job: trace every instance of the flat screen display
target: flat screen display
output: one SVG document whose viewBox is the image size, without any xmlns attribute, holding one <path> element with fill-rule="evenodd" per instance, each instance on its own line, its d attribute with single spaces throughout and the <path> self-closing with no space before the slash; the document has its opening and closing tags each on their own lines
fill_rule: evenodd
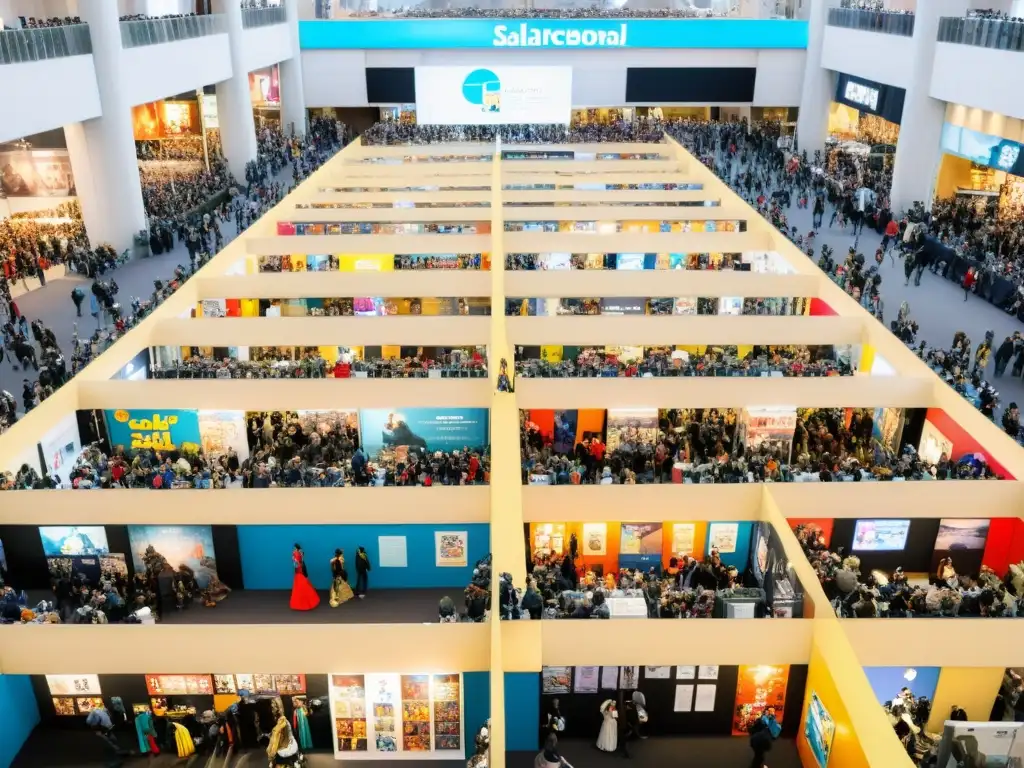
<svg viewBox="0 0 1024 768">
<path fill-rule="evenodd" d="M 860 520 L 856 521 L 852 551 L 898 551 L 904 549 L 909 531 L 910 520 L 904 519 L 877 519 L 873 520 Z"/>
<path fill-rule="evenodd" d="M 48 557 L 71 556 L 88 556 L 109 554 L 109 548 L 105 528 L 101 526 L 45 526 L 39 528 L 44 554 Z"/>
<path fill-rule="evenodd" d="M 566 124 L 570 121 L 572 106 L 572 66 L 503 66 L 493 67 L 450 66 L 423 66 L 415 68 L 416 120 L 419 124 L 460 125 L 535 124 Z"/>
</svg>

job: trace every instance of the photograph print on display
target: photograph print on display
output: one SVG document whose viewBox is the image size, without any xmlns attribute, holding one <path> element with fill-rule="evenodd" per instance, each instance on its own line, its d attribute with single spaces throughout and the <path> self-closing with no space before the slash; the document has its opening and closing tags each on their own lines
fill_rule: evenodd
<svg viewBox="0 0 1024 768">
<path fill-rule="evenodd" d="M 638 666 L 624 666 L 620 667 L 620 683 L 619 687 L 623 690 L 634 690 L 638 688 L 639 680 L 639 673 L 640 667 Z"/>
</svg>

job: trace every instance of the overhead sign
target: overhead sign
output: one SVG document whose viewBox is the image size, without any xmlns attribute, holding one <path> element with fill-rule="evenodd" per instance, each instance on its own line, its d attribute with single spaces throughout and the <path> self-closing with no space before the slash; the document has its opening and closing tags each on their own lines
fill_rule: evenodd
<svg viewBox="0 0 1024 768">
<path fill-rule="evenodd" d="M 300 44 L 302 49 L 462 49 L 466 48 L 591 49 L 642 48 L 747 49 L 807 49 L 808 27 L 805 21 L 778 19 L 567 19 L 360 19 L 356 20 L 309 20 L 300 22 Z"/>
<path fill-rule="evenodd" d="M 572 106 L 572 67 L 416 67 L 415 74 L 417 123 L 440 125 L 483 124 L 549 124 L 570 122 Z"/>
<path fill-rule="evenodd" d="M 872 113 L 898 125 L 901 121 L 905 97 L 905 89 L 853 77 L 842 72 L 839 75 L 834 100 L 863 112 Z"/>
<path fill-rule="evenodd" d="M 1001 137 L 983 133 L 959 126 L 947 123 L 943 127 L 941 145 L 944 152 L 970 160 L 975 163 L 1006 172 L 1018 176 L 1024 176 L 1024 144 Z"/>
</svg>

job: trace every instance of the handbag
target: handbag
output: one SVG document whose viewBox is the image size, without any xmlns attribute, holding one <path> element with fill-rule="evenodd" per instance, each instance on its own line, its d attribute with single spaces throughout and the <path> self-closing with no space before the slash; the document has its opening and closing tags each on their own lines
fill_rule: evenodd
<svg viewBox="0 0 1024 768">
<path fill-rule="evenodd" d="M 552 719 L 552 729 L 557 732 L 564 732 L 565 728 L 565 721 L 564 717 L 556 717 Z"/>
<path fill-rule="evenodd" d="M 648 714 L 645 708 L 639 704 L 635 706 L 637 711 L 638 721 L 642 724 L 646 724 L 648 721 Z"/>
</svg>

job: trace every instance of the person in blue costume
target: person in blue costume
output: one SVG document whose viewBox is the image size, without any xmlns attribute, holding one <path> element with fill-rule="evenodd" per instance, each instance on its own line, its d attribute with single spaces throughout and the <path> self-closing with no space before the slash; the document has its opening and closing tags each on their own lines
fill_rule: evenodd
<svg viewBox="0 0 1024 768">
<path fill-rule="evenodd" d="M 148 754 L 159 755 L 160 751 L 156 741 L 156 733 L 152 713 L 148 710 L 137 713 L 135 717 L 135 726 L 139 742 L 139 746 L 140 754 Z"/>
<path fill-rule="evenodd" d="M 302 750 L 312 750 L 313 744 L 308 718 L 307 699 L 303 696 L 295 696 L 293 700 L 294 711 L 293 712 L 293 731 Z"/>
</svg>

